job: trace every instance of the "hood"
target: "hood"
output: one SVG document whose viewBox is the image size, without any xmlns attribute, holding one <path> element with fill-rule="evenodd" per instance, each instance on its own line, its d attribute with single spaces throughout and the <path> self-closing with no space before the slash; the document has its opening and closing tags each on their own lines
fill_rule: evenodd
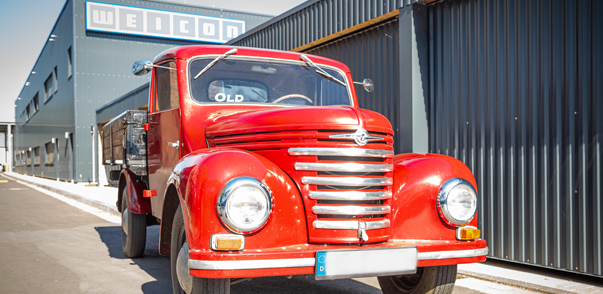
<svg viewBox="0 0 603 294">
<path fill-rule="evenodd" d="M 379 114 L 371 111 L 345 106 L 330 106 L 326 107 L 282 108 L 265 109 L 241 112 L 226 115 L 216 118 L 207 126 L 206 132 L 207 138 L 247 133 L 257 133 L 300 130 L 327 130 L 334 129 L 355 130 L 359 128 L 363 128 L 378 132 L 393 134 L 390 123 L 386 118 Z"/>
</svg>

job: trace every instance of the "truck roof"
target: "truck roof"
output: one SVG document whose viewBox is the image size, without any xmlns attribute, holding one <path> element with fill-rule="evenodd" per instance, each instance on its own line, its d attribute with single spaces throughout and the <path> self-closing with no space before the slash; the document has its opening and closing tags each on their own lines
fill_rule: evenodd
<svg viewBox="0 0 603 294">
<path fill-rule="evenodd" d="M 305 53 L 302 53 L 265 49 L 246 47 L 215 45 L 193 45 L 191 46 L 184 46 L 171 48 L 160 53 L 153 61 L 155 63 L 168 59 L 189 59 L 196 56 L 203 55 L 211 55 L 222 54 L 233 48 L 238 48 L 236 55 L 272 58 L 300 61 L 300 56 Z M 306 54 L 309 57 L 316 63 L 332 66 L 342 69 L 345 72 L 349 72 L 349 68 L 344 64 L 335 60 L 319 56 Z"/>
</svg>

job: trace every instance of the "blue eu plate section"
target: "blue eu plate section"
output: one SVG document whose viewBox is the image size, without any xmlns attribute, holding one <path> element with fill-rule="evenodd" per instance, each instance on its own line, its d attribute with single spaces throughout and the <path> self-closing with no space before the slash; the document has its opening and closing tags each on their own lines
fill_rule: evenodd
<svg viewBox="0 0 603 294">
<path fill-rule="evenodd" d="M 317 252 L 316 261 L 316 276 L 325 276 L 326 274 L 326 256 L 327 252 Z"/>
<path fill-rule="evenodd" d="M 384 276 L 410 274 L 416 273 L 418 255 L 416 247 L 404 247 L 400 248 L 389 248 L 348 250 L 318 251 L 316 257 L 315 280 L 328 280 L 358 277 Z"/>
</svg>

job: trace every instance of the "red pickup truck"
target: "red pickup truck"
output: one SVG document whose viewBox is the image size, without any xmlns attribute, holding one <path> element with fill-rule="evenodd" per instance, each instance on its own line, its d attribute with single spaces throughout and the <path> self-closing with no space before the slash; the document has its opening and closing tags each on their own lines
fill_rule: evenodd
<svg viewBox="0 0 603 294">
<path fill-rule="evenodd" d="M 188 46 L 166 50 L 152 61 L 139 61 L 134 64 L 133 74 L 152 73 L 148 109 L 127 111 L 103 126 L 104 164 L 119 166 L 110 173 L 111 179 L 119 182 L 118 208 L 122 214 L 122 245 L 126 257 L 140 257 L 144 252 L 147 226 L 160 224 L 159 254 L 171 256 L 171 273 L 174 293 L 229 293 L 231 284 L 250 278 L 269 276 L 313 275 L 316 280 L 377 276 L 383 293 L 450 293 L 456 280 L 456 264 L 485 261 L 488 249 L 477 228 L 477 185 L 470 170 L 457 159 L 437 154 L 394 154 L 392 125 L 383 115 L 359 108 L 349 67 L 331 59 L 291 52 L 219 46 Z M 373 83 L 368 79 L 360 84 L 370 91 Z"/>
</svg>

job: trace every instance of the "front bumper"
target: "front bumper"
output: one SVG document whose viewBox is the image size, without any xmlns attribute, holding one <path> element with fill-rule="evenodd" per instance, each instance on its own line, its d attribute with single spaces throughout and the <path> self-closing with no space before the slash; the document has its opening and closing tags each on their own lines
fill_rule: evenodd
<svg viewBox="0 0 603 294">
<path fill-rule="evenodd" d="M 485 240 L 479 239 L 474 241 L 432 241 L 410 240 L 391 240 L 387 242 L 360 246 L 352 245 L 347 246 L 331 245 L 304 244 L 292 246 L 274 248 L 250 249 L 234 252 L 217 252 L 209 250 L 190 250 L 189 255 L 189 267 L 191 275 L 206 278 L 234 278 L 316 274 L 316 256 L 318 251 L 382 249 L 392 248 L 417 247 L 417 256 L 416 267 L 447 265 L 480 262 L 485 261 L 488 250 Z"/>
</svg>

